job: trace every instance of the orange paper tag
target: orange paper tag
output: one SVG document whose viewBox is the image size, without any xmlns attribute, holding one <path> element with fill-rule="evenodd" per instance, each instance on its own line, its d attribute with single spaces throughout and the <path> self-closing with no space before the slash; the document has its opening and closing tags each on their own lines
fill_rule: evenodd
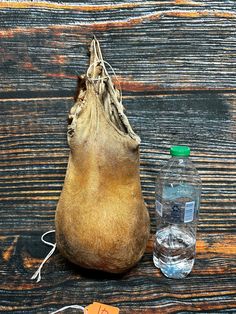
<svg viewBox="0 0 236 314">
<path fill-rule="evenodd" d="M 119 314 L 119 308 L 97 302 L 93 302 L 95 303 L 88 305 L 85 309 L 84 313 L 87 314 Z"/>
</svg>

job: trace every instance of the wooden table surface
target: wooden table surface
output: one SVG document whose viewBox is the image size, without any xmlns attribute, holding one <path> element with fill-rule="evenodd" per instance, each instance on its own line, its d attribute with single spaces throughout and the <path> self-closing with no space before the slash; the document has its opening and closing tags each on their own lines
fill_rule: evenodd
<svg viewBox="0 0 236 314">
<path fill-rule="evenodd" d="M 141 1 L 137 0 L 95 1 L 43 1 L 39 2 L 23 1 L 0 1 L 0 104 L 1 108 L 0 125 L 1 148 L 0 173 L 0 313 L 49 313 L 69 304 L 88 305 L 95 300 L 120 307 L 120 314 L 187 313 L 236 313 L 236 112 L 236 37 L 236 1 L 204 0 L 200 1 L 182 0 Z M 150 213 L 152 235 L 143 258 L 137 266 L 123 276 L 112 276 L 85 271 L 70 264 L 56 252 L 44 266 L 40 283 L 33 282 L 30 278 L 50 249 L 40 241 L 41 234 L 54 228 L 54 214 L 64 179 L 69 150 L 66 139 L 67 113 L 72 105 L 77 83 L 77 74 L 85 72 L 88 61 L 87 47 L 94 33 L 100 41 L 105 59 L 114 67 L 123 90 L 123 102 L 132 125 L 141 138 L 141 179 L 144 196 Z M 197 243 L 197 258 L 193 271 L 185 280 L 166 279 L 152 264 L 152 246 L 155 229 L 154 187 L 156 175 L 164 162 L 169 158 L 168 151 L 172 144 L 186 144 L 192 148 L 192 158 L 202 177 L 203 187 Z M 77 313 L 75 309 L 64 313 Z"/>
</svg>

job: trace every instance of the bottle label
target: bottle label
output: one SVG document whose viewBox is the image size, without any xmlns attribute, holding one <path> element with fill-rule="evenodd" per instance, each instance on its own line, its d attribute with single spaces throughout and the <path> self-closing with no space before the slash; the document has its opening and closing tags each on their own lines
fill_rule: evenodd
<svg viewBox="0 0 236 314">
<path fill-rule="evenodd" d="M 186 202 L 185 205 L 184 220 L 185 223 L 193 221 L 194 217 L 194 211 L 195 205 L 195 201 L 190 201 L 192 202 Z"/>
<path fill-rule="evenodd" d="M 164 200 L 163 204 L 158 201 L 156 201 L 156 211 L 158 214 L 160 216 L 165 220 L 170 223 L 188 223 L 194 220 L 195 214 L 195 202 L 188 198 L 180 198 L 177 200 Z"/>
<path fill-rule="evenodd" d="M 163 206 L 160 202 L 156 200 L 156 210 L 158 214 L 162 217 L 163 211 Z"/>
</svg>

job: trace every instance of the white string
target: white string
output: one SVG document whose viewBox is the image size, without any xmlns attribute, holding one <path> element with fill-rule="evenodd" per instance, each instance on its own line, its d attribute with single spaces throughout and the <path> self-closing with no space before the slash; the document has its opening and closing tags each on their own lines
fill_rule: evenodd
<svg viewBox="0 0 236 314">
<path fill-rule="evenodd" d="M 65 310 L 66 309 L 72 308 L 77 309 L 79 309 L 83 311 L 85 310 L 85 308 L 81 306 L 77 305 L 69 305 L 71 306 L 67 306 L 60 308 L 60 309 L 50 313 L 51 314 L 59 313 L 60 312 Z"/>
<path fill-rule="evenodd" d="M 120 101 L 122 104 L 122 91 L 120 82 L 113 68 L 110 64 L 110 63 L 107 62 L 103 60 L 103 62 L 109 66 L 112 71 L 113 74 L 117 81 L 119 85 L 120 93 L 120 99 L 121 97 Z"/>
<path fill-rule="evenodd" d="M 44 265 L 47 261 L 53 254 L 56 248 L 56 243 L 52 243 L 45 240 L 44 237 L 45 236 L 51 233 L 55 233 L 55 230 L 52 230 L 45 233 L 41 236 L 41 241 L 47 245 L 51 246 L 52 248 L 51 250 L 45 258 L 41 264 L 38 269 L 31 278 L 33 280 L 37 278 L 37 282 L 41 281 L 41 270 Z"/>
<path fill-rule="evenodd" d="M 49 234 L 51 233 L 55 233 L 55 230 L 51 230 L 49 231 L 44 233 L 41 237 L 41 241 L 47 245 L 51 246 L 52 248 L 41 264 L 38 269 L 31 278 L 32 279 L 36 279 L 37 277 L 37 281 L 38 283 L 41 279 L 41 270 L 44 265 L 47 261 L 53 254 L 56 248 L 56 243 L 52 243 L 45 240 L 44 237 Z M 85 314 L 88 312 L 86 311 L 85 313 L 85 308 L 79 305 L 69 305 L 71 306 L 67 306 L 60 308 L 60 309 L 50 313 L 51 314 L 59 313 L 60 312 L 70 308 L 78 309 L 83 311 L 84 313 Z"/>
<path fill-rule="evenodd" d="M 100 61 L 96 61 L 92 63 L 88 68 L 86 75 L 91 81 L 97 81 L 108 78 L 108 76 L 105 76 L 97 78 L 93 78 L 89 77 L 89 72 L 91 67 L 96 64 L 99 65 L 99 63 L 103 63 Z"/>
<path fill-rule="evenodd" d="M 99 63 L 106 64 L 109 66 L 113 74 L 119 85 L 120 97 L 120 103 L 122 103 L 122 91 L 120 82 L 115 72 L 115 71 L 111 65 L 111 64 L 106 61 L 102 60 L 98 60 L 100 61 L 96 61 L 91 64 L 88 68 L 86 75 L 89 79 L 91 81 L 99 81 L 103 79 L 107 79 L 108 77 L 108 72 L 106 76 L 104 76 L 97 78 L 93 78 L 89 77 L 89 72 L 91 67 L 96 64 L 98 65 Z M 104 65 L 103 64 L 104 70 L 106 70 Z"/>
</svg>

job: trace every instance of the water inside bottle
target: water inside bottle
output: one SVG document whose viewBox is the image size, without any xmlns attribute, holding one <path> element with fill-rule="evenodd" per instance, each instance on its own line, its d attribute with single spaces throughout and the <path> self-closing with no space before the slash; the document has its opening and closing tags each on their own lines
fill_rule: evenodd
<svg viewBox="0 0 236 314">
<path fill-rule="evenodd" d="M 170 278 L 183 278 L 187 276 L 191 271 L 194 263 L 195 255 L 195 250 L 196 240 L 195 236 L 188 231 L 183 229 L 176 225 L 170 225 L 166 227 L 157 231 L 155 238 L 153 259 L 155 266 L 161 269 L 162 273 L 166 276 Z"/>
</svg>

